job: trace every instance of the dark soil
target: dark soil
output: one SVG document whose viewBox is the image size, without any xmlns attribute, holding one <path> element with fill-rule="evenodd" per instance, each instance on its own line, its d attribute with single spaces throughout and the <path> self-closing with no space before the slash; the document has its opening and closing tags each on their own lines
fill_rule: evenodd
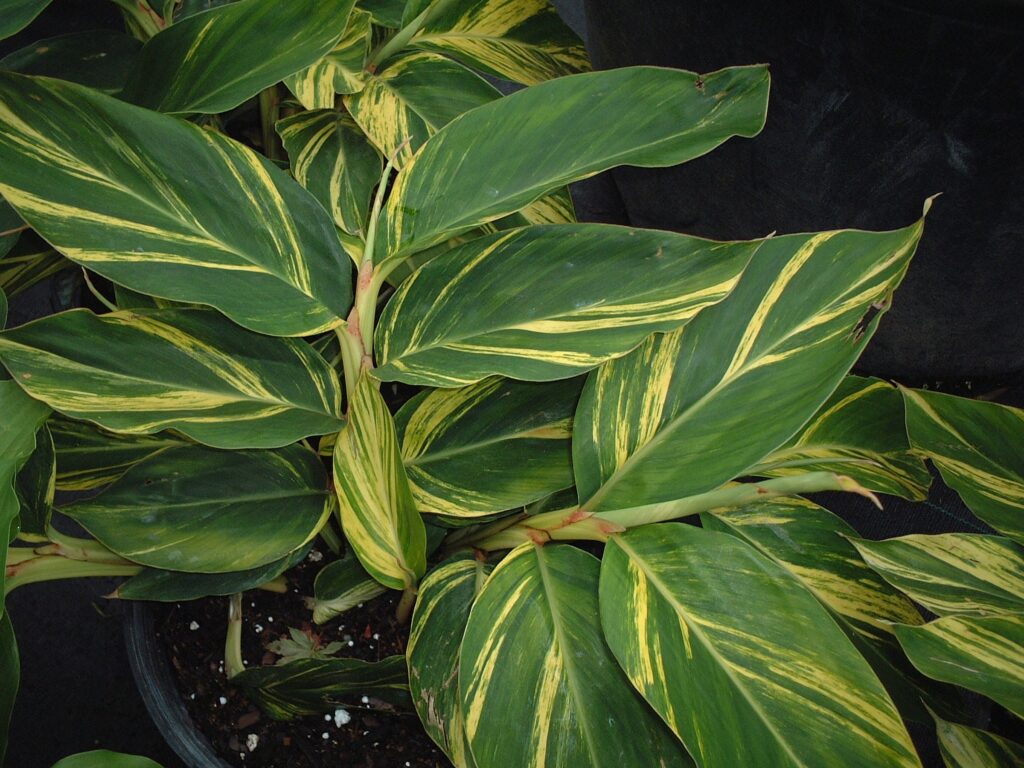
<svg viewBox="0 0 1024 768">
<path fill-rule="evenodd" d="M 237 688 L 229 683 L 223 671 L 223 654 L 229 599 L 221 597 L 167 605 L 157 617 L 157 633 L 169 652 L 180 690 L 194 721 L 225 761 L 233 765 L 272 768 L 314 768 L 344 766 L 355 768 L 432 768 L 451 765 L 423 731 L 415 712 L 391 712 L 373 708 L 357 699 L 344 708 L 351 721 L 337 726 L 333 713 L 280 722 L 268 717 Z M 409 627 L 398 624 L 394 617 L 397 597 L 391 593 L 354 609 L 324 625 L 311 627 L 311 611 L 304 606 L 303 596 L 311 595 L 315 574 L 327 561 L 306 561 L 288 573 L 289 593 L 279 594 L 257 590 L 244 593 L 243 657 L 248 665 L 275 663 L 277 657 L 265 649 L 267 644 L 287 636 L 289 626 L 321 634 L 323 646 L 332 641 L 343 641 L 341 655 L 372 661 L 404 652 Z M 249 750 L 256 736 L 255 749 Z"/>
</svg>

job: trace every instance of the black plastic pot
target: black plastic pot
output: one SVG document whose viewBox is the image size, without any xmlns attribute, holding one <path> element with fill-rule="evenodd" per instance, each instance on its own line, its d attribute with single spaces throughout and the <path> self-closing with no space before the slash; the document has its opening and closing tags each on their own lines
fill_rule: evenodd
<svg viewBox="0 0 1024 768">
<path fill-rule="evenodd" d="M 706 72 L 734 64 L 770 63 L 773 82 L 766 130 L 754 140 L 733 140 L 706 157 L 674 169 L 617 169 L 614 174 L 633 225 L 672 229 L 717 238 L 741 238 L 843 227 L 878 229 L 902 226 L 916 219 L 926 196 L 941 192 L 927 223 L 924 239 L 894 305 L 862 360 L 863 370 L 880 375 L 921 379 L 996 378 L 1024 370 L 1024 341 L 1019 300 L 1024 277 L 1024 43 L 1024 3 L 1019 0 L 760 0 L 651 0 L 642 4 L 587 0 L 588 45 L 597 68 L 649 63 Z"/>
<path fill-rule="evenodd" d="M 124 637 L 131 669 L 136 685 L 150 716 L 169 746 L 188 768 L 232 768 L 216 755 L 208 740 L 194 725 L 177 688 L 172 667 L 164 646 L 157 638 L 154 625 L 155 615 L 151 605 L 143 602 L 130 602 L 127 606 L 124 624 Z"/>
</svg>

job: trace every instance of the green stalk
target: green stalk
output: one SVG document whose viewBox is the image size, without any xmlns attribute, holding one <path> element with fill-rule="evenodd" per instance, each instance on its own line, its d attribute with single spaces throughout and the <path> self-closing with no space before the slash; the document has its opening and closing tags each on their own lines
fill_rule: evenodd
<svg viewBox="0 0 1024 768">
<path fill-rule="evenodd" d="M 288 590 L 288 581 L 283 575 L 263 583 L 256 586 L 255 589 L 257 589 L 277 594 L 285 594 Z"/>
<path fill-rule="evenodd" d="M 634 527 L 678 519 L 714 509 L 738 507 L 778 497 L 824 491 L 844 491 L 856 493 L 870 499 L 881 509 L 881 505 L 875 495 L 848 477 L 829 472 L 814 472 L 796 476 L 771 479 L 756 483 L 734 483 L 712 491 L 668 502 L 625 509 L 594 513 L 582 509 L 560 510 L 534 516 L 472 545 L 483 550 L 509 549 L 527 541 L 541 544 L 553 540 L 579 540 L 606 541 L 611 536 Z"/>
<path fill-rule="evenodd" d="M 145 41 L 161 31 L 166 25 L 164 19 L 151 8 L 146 0 L 112 0 L 116 5 L 121 8 L 130 23 L 134 28 L 139 38 Z"/>
<path fill-rule="evenodd" d="M 399 623 L 404 625 L 409 623 L 416 602 L 417 594 L 417 589 L 414 585 L 408 587 L 404 590 L 396 608 L 396 618 Z"/>
<path fill-rule="evenodd" d="M 51 526 L 48 530 L 47 534 L 50 544 L 35 548 L 36 554 L 59 556 L 70 559 L 88 562 L 105 563 L 116 565 L 134 565 L 136 564 L 121 557 L 104 546 L 97 541 L 90 539 L 83 539 L 66 535 L 61 533 Z"/>
<path fill-rule="evenodd" d="M 134 576 L 142 570 L 141 566 L 132 564 L 121 564 L 76 560 L 56 555 L 43 555 L 18 563 L 6 565 L 5 596 L 17 588 L 28 584 L 65 579 L 99 577 Z"/>
<path fill-rule="evenodd" d="M 242 606 L 242 593 L 237 593 L 229 596 L 229 611 L 225 647 L 225 672 L 229 680 L 245 669 L 241 646 L 243 617 Z"/>
<path fill-rule="evenodd" d="M 340 554 L 342 547 L 342 541 L 340 537 L 333 527 L 329 520 L 320 530 L 319 534 L 328 548 L 336 555 Z"/>
<path fill-rule="evenodd" d="M 366 66 L 367 70 L 373 73 L 382 62 L 405 47 L 412 39 L 427 23 L 435 18 L 450 4 L 452 0 L 436 0 L 431 5 L 388 40 L 371 53 Z"/>
<path fill-rule="evenodd" d="M 281 155 L 278 137 L 276 133 L 275 126 L 280 114 L 280 97 L 276 84 L 265 89 L 259 93 L 259 106 L 261 121 L 261 137 L 265 155 L 271 160 L 279 160 Z"/>
</svg>

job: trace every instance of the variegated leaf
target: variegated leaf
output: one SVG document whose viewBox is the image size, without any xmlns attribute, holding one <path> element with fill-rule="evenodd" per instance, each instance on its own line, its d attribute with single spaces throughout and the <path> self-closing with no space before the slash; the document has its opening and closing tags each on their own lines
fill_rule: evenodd
<svg viewBox="0 0 1024 768">
<path fill-rule="evenodd" d="M 687 745 L 699 765 L 711 768 L 742 766 L 921 766 L 893 703 L 866 662 L 816 599 L 785 570 L 733 536 L 676 523 L 642 527 L 612 538 L 606 549 L 601 569 L 600 610 L 606 639 L 631 681 Z"/>
<path fill-rule="evenodd" d="M 583 381 L 576 379 L 538 384 L 491 378 L 462 389 L 426 391 L 407 403 L 396 416 L 396 430 L 413 495 L 421 512 L 471 518 L 523 506 L 572 485 L 571 452 L 571 430 L 572 418 Z"/>
<path fill-rule="evenodd" d="M 168 433 L 154 436 L 144 435 L 125 435 L 108 432 L 88 423 L 55 416 L 48 421 L 48 427 L 53 439 L 57 458 L 55 485 L 57 489 L 64 491 L 86 491 L 100 488 L 115 481 L 134 465 L 158 453 L 189 444 L 185 440 Z"/>
<path fill-rule="evenodd" d="M 306 335 L 339 326 L 351 304 L 350 265 L 338 242 L 331 219 L 308 193 L 271 163 L 237 142 L 177 119 L 150 112 L 67 82 L 0 73 L 0 191 L 38 232 L 66 256 L 124 286 L 163 298 L 213 305 L 244 327 L 274 335 Z M 188 157 L 188 174 L 181 174 L 182 157 Z"/>
<path fill-rule="evenodd" d="M 25 232 L 7 254 L 0 259 L 0 288 L 11 298 L 64 269 L 74 265 L 34 233 Z"/>
<path fill-rule="evenodd" d="M 456 768 L 476 768 L 467 741 L 459 685 L 459 652 L 471 609 L 493 567 L 471 556 L 455 558 L 434 568 L 421 583 L 407 648 L 410 691 L 414 706 L 427 733 L 448 756 Z"/>
<path fill-rule="evenodd" d="M 0 380 L 0 412 L 3 416 L 0 420 L 0 542 L 5 546 L 18 531 L 17 523 L 20 505 L 14 486 L 17 473 L 35 450 L 37 430 L 47 418 L 50 410 L 44 404 L 27 396 L 13 380 Z M 3 603 L 0 599 L 0 617 L 3 613 Z M 3 587 L 3 577 L 0 575 L 0 591 Z"/>
<path fill-rule="evenodd" d="M 225 573 L 254 569 L 284 558 L 310 540 L 326 520 L 329 512 L 326 470 L 316 455 L 298 444 L 271 451 L 222 451 L 195 445 L 163 453 L 134 466 L 107 490 L 90 499 L 78 501 L 60 510 L 87 529 L 99 542 L 122 557 L 146 566 L 195 573 Z"/>
<path fill-rule="evenodd" d="M 358 605 L 379 596 L 385 592 L 385 588 L 367 573 L 355 556 L 350 555 L 330 563 L 319 571 L 315 579 L 314 588 L 313 619 L 315 623 L 322 624 Z"/>
<path fill-rule="evenodd" d="M 565 378 L 583 373 L 606 360 L 626 353 L 652 332 L 677 328 L 728 294 L 762 241 L 721 243 L 673 233 L 594 224 L 527 227 L 474 240 L 429 262 L 403 282 L 383 312 L 376 336 L 378 378 L 432 386 L 450 387 L 473 383 L 494 374 L 535 381 Z"/>
<path fill-rule="evenodd" d="M 362 235 L 369 211 L 371 196 L 380 179 L 383 164 L 379 155 L 349 118 L 331 109 L 301 113 L 277 122 L 276 129 L 290 158 L 292 175 L 331 213 L 335 225 L 353 235 Z"/>
<path fill-rule="evenodd" d="M 401 26 L 403 12 L 408 0 L 357 0 L 356 6 L 370 13 L 374 24 L 387 28 L 396 29 Z"/>
<path fill-rule="evenodd" d="M 750 504 L 742 508 L 717 510 L 700 515 L 704 528 L 728 532 L 746 541 L 798 579 L 834 614 L 838 623 L 887 689 L 904 718 L 930 724 L 930 717 L 920 701 L 944 697 L 946 692 L 928 684 L 906 660 L 894 636 L 893 623 L 920 624 L 923 620 L 908 598 L 891 587 L 866 565 L 846 537 L 857 535 L 855 531 L 840 518 L 814 503 L 799 497 Z"/>
<path fill-rule="evenodd" d="M 936 535 L 910 535 L 883 541 L 852 540 L 868 564 L 890 583 L 939 616 L 957 614 L 983 615 L 1005 613 L 1024 613 L 1024 550 L 1002 537 L 976 534 L 953 533 Z"/>
<path fill-rule="evenodd" d="M 165 113 L 216 113 L 228 111 L 255 95 L 261 90 L 314 63 L 331 51 L 345 30 L 354 0 L 240 0 L 181 20 L 158 33 L 146 43 L 122 95 L 131 102 Z"/>
<path fill-rule="evenodd" d="M 1019 716 L 1024 717 L 1024 614 L 1005 614 L 994 616 L 974 616 L 958 615 L 945 617 L 921 626 L 896 626 L 897 636 L 909 659 L 921 672 L 930 677 L 975 691 L 991 698 Z"/>
<path fill-rule="evenodd" d="M 263 566 L 243 571 L 212 574 L 145 568 L 121 584 L 111 596 L 121 599 L 166 602 L 176 602 L 194 600 L 210 596 L 227 596 L 256 588 L 288 571 L 307 557 L 311 545 L 307 543 L 287 556 Z"/>
<path fill-rule="evenodd" d="M 439 8 L 410 40 L 411 46 L 449 55 L 472 67 L 501 78 L 530 85 L 561 76 L 590 70 L 590 63 L 582 41 L 563 23 L 549 0 L 455 0 L 455 2 L 435 3 Z"/>
<path fill-rule="evenodd" d="M 651 167 L 675 165 L 707 153 L 734 135 L 754 136 L 764 125 L 769 79 L 766 67 L 733 68 L 702 76 L 685 71 L 645 67 L 632 67 L 560 78 L 532 87 L 477 108 L 438 132 L 398 176 L 381 219 L 382 248 L 388 260 L 400 259 L 479 225 L 511 214 L 555 189 L 621 164 Z M 622 130 L 609 129 L 608 114 L 614 114 Z"/>
<path fill-rule="evenodd" d="M 336 95 L 356 93 L 362 89 L 368 74 L 364 68 L 372 39 L 371 16 L 369 12 L 357 8 L 352 11 L 345 32 L 332 50 L 318 62 L 295 73 L 284 79 L 285 84 L 307 110 L 334 109 Z"/>
<path fill-rule="evenodd" d="M 879 233 L 849 230 L 776 237 L 766 240 L 727 299 L 707 310 L 680 331 L 648 339 L 630 355 L 606 364 L 591 374 L 580 402 L 574 429 L 574 466 L 581 502 L 588 511 L 609 510 L 665 502 L 709 491 L 743 474 L 792 437 L 834 391 L 868 342 L 893 291 L 902 279 L 922 231 L 923 220 L 905 229 Z"/>
<path fill-rule="evenodd" d="M 1013 742 L 989 732 L 951 722 L 935 717 L 936 726 L 940 750 L 946 768 L 1024 768 L 1024 745 Z"/>
<path fill-rule="evenodd" d="M 51 0 L 0 0 L 0 39 L 10 37 L 28 25 L 50 4 Z"/>
<path fill-rule="evenodd" d="M 6 256 L 19 240 L 24 230 L 24 222 L 11 205 L 0 196 L 0 259 Z"/>
<path fill-rule="evenodd" d="M 106 429 L 144 435 L 171 427 L 200 442 L 219 448 L 278 447 L 307 436 L 329 433 L 340 428 L 341 387 L 333 370 L 304 341 L 275 338 L 245 331 L 209 309 L 166 309 L 94 315 L 83 309 L 50 316 L 0 334 L 0 358 L 26 391 L 67 416 L 95 422 Z"/>
<path fill-rule="evenodd" d="M 765 458 L 750 474 L 773 477 L 789 476 L 812 471 L 827 470 L 847 475 L 873 491 L 893 494 L 914 500 L 924 500 L 932 478 L 921 458 L 911 452 L 905 425 L 904 407 L 899 391 L 889 384 L 878 379 L 847 376 L 828 400 L 794 438 Z"/>
<path fill-rule="evenodd" d="M 35 438 L 35 448 L 16 476 L 15 487 L 20 506 L 19 515 L 20 530 L 39 535 L 47 533 L 53 508 L 55 493 L 55 451 L 52 437 L 46 423 L 37 430 Z"/>
<path fill-rule="evenodd" d="M 403 465 L 391 414 L 369 375 L 363 374 L 356 385 L 349 407 L 349 421 L 339 435 L 334 450 L 334 482 L 340 505 L 340 518 L 346 539 L 368 573 L 388 588 L 404 590 L 413 586 L 424 573 L 426 566 L 426 541 L 424 525 L 415 505 Z"/>
<path fill-rule="evenodd" d="M 358 701 L 361 696 L 370 696 L 395 704 L 408 705 L 408 690 L 405 656 L 396 655 L 387 657 L 377 662 L 368 662 L 352 658 L 322 659 L 298 659 L 283 666 L 251 667 L 232 677 L 232 684 L 243 688 L 273 719 L 288 720 L 298 716 L 331 712 L 348 702 Z"/>
<path fill-rule="evenodd" d="M 444 126 L 465 112 L 500 97 L 500 92 L 476 74 L 455 62 L 435 54 L 424 52 L 413 52 L 390 61 L 386 67 L 368 79 L 360 92 L 345 97 L 345 106 L 370 140 L 386 156 L 394 159 L 398 167 L 404 166 L 427 140 Z"/>
<path fill-rule="evenodd" d="M 827 607 L 861 634 L 874 639 L 893 634 L 893 623 L 922 624 L 923 620 L 909 599 L 891 587 L 861 559 L 855 547 L 845 537 L 855 536 L 856 532 L 840 518 L 810 501 L 797 497 L 753 504 L 741 508 L 717 510 L 700 516 L 707 529 L 727 531 L 749 543 L 798 579 Z"/>
<path fill-rule="evenodd" d="M 137 39 L 127 34 L 110 30 L 93 29 L 85 32 L 77 32 L 39 40 L 0 59 L 0 69 L 31 75 L 53 77 L 78 83 L 109 93 L 117 93 L 134 67 L 141 45 Z"/>
<path fill-rule="evenodd" d="M 966 504 L 978 517 L 1019 543 L 1024 545 L 1024 410 L 1007 406 L 919 390 L 902 389 L 906 404 L 908 429 L 913 446 L 928 455 L 941 472 L 944 481 L 959 494 Z"/>
<path fill-rule="evenodd" d="M 691 764 L 683 748 L 634 691 L 606 645 L 599 622 L 597 598 L 599 562 L 592 556 L 569 545 L 537 546 L 529 542 L 518 547 L 495 568 L 473 606 L 462 642 L 458 671 L 465 729 L 478 768 L 521 766 L 620 768 L 627 766 L 683 766 Z"/>
</svg>

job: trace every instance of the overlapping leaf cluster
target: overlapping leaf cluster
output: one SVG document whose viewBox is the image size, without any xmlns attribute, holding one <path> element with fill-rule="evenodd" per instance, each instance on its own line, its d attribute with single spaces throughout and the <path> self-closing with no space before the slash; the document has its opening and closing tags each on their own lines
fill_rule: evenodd
<svg viewBox="0 0 1024 768">
<path fill-rule="evenodd" d="M 724 243 L 662 231 L 576 223 L 566 185 L 617 165 L 668 166 L 697 158 L 732 137 L 754 137 L 764 124 L 770 78 L 762 65 L 699 74 L 644 66 L 591 74 L 581 45 L 545 0 L 253 0 L 122 4 L 130 35 L 65 36 L 0 61 L 0 304 L 60 269 L 79 269 L 110 311 L 70 310 L 1 332 L 0 525 L 9 530 L 6 590 L 49 578 L 123 574 L 122 599 L 178 600 L 239 593 L 274 581 L 305 557 L 314 538 L 343 538 L 345 556 L 325 565 L 317 578 L 312 617 L 320 623 L 391 588 L 413 618 L 407 655 L 376 664 L 314 657 L 235 675 L 276 718 L 319 711 L 357 693 L 415 707 L 427 731 L 457 766 L 919 766 L 906 721 L 932 724 L 949 766 L 1019 765 L 1021 747 L 961 724 L 950 683 L 972 689 L 1022 715 L 1024 431 L 1019 410 L 909 390 L 849 375 L 909 266 L 924 220 L 892 232 L 832 231 Z M 928 456 L 981 519 L 1006 536 L 954 534 L 869 542 L 803 494 L 827 490 L 926 498 Z M 17 654 L 9 619 L 3 617 L 1 722 L 6 722 L 17 685 Z M 15 33 L 48 3 L 6 0 L 0 33 Z M 93 536 L 75 540 L 52 522 L 56 490 L 89 492 L 59 509 Z M 424 388 L 394 413 L 391 381 Z M 494 77 L 530 86 L 503 98 Z M 940 616 L 925 624 L 919 605 Z"/>
</svg>

